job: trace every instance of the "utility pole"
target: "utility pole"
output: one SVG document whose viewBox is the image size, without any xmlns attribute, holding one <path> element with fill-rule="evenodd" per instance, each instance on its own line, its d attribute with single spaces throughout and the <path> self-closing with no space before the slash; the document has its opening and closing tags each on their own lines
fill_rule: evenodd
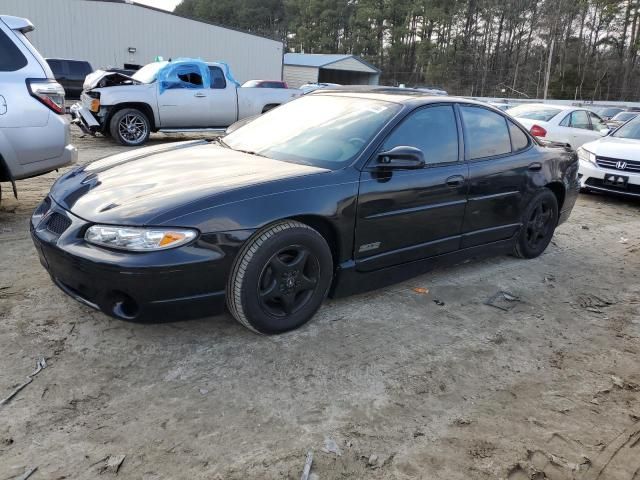
<svg viewBox="0 0 640 480">
<path fill-rule="evenodd" d="M 555 39 L 552 39 L 548 60 L 548 63 L 545 77 L 544 94 L 543 98 L 546 102 L 548 91 L 549 83 L 551 66 L 552 62 L 553 50 L 554 52 Z"/>
</svg>

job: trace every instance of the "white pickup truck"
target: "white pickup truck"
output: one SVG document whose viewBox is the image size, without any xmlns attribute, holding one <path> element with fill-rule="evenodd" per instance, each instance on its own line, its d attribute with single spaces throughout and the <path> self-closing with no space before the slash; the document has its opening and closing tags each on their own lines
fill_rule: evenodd
<svg viewBox="0 0 640 480">
<path fill-rule="evenodd" d="M 70 108 L 74 123 L 88 133 L 98 132 L 111 137 L 123 145 L 138 146 L 146 143 L 151 132 L 206 131 L 224 130 L 228 126 L 241 119 L 261 114 L 302 94 L 300 90 L 276 88 L 242 88 L 233 78 L 226 64 L 188 59 L 172 61 L 162 61 L 146 65 L 131 77 L 118 73 L 99 70 L 87 76 L 81 96 L 81 101 Z"/>
</svg>

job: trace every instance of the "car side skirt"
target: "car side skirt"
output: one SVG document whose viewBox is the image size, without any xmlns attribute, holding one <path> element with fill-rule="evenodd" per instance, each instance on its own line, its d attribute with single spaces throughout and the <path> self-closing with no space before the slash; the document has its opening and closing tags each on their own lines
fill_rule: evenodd
<svg viewBox="0 0 640 480">
<path fill-rule="evenodd" d="M 519 231 L 508 239 L 463 249 L 448 253 L 434 256 L 373 271 L 365 272 L 356 270 L 356 263 L 352 260 L 344 262 L 338 267 L 329 296 L 333 298 L 339 298 L 388 286 L 423 274 L 437 267 L 444 266 L 452 266 L 472 258 L 478 259 L 512 252 Z"/>
</svg>

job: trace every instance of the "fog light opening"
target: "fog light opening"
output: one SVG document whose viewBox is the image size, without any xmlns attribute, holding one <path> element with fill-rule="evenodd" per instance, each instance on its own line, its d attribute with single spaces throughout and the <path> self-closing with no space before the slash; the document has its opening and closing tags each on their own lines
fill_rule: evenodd
<svg viewBox="0 0 640 480">
<path fill-rule="evenodd" d="M 114 292 L 113 296 L 114 298 L 112 310 L 114 314 L 118 317 L 129 320 L 133 320 L 138 316 L 139 312 L 139 307 L 137 303 L 134 299 L 127 295 L 121 292 Z"/>
</svg>

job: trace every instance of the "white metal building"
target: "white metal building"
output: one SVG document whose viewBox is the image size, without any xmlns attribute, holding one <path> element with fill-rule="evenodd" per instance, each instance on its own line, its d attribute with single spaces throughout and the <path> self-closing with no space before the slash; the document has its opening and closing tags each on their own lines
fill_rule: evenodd
<svg viewBox="0 0 640 480">
<path fill-rule="evenodd" d="M 284 56 L 284 63 L 283 78 L 291 88 L 297 88 L 306 83 L 326 82 L 347 85 L 378 85 L 380 70 L 358 57 L 353 55 L 331 54 L 318 54 L 288 53 Z"/>
<path fill-rule="evenodd" d="M 228 63 L 237 80 L 241 82 L 251 79 L 280 80 L 282 73 L 283 43 L 278 41 L 183 17 L 161 10 L 123 0 L 0 0 L 0 14 L 11 15 L 28 18 L 35 25 L 35 31 L 29 34 L 29 38 L 44 57 L 88 60 L 94 68 L 105 67 L 122 67 L 125 62 L 142 65 L 152 62 L 157 55 L 165 58 L 192 57 L 210 61 L 222 61 Z"/>
</svg>

